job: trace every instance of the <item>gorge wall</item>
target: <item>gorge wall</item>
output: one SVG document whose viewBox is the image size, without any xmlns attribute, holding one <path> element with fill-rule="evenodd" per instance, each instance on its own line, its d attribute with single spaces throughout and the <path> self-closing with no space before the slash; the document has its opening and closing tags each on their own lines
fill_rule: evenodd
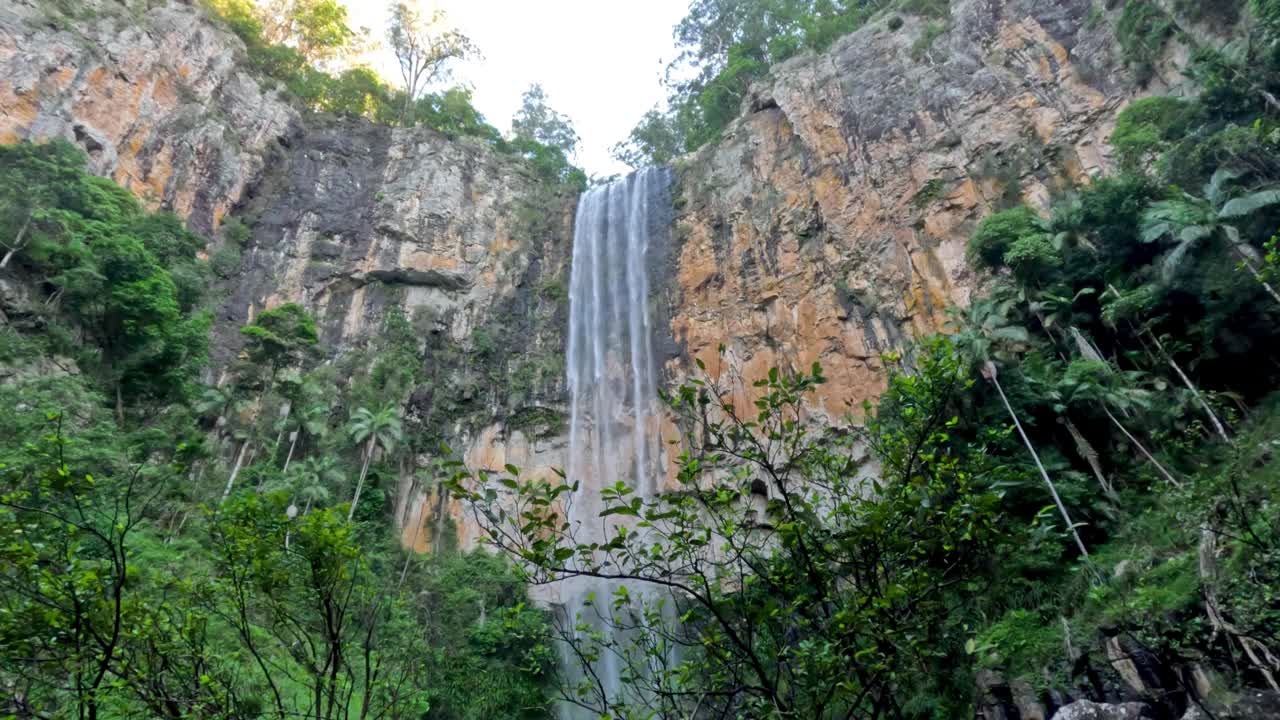
<svg viewBox="0 0 1280 720">
<path fill-rule="evenodd" d="M 296 301 L 315 313 L 334 361 L 373 342 L 388 309 L 399 306 L 418 328 L 423 362 L 433 381 L 407 398 L 406 418 L 433 427 L 475 467 L 499 468 L 510 462 L 536 474 L 566 465 L 564 365 L 569 249 L 576 199 L 549 187 L 520 162 L 474 140 L 449 138 L 429 129 L 391 129 L 362 121 L 305 117 L 244 69 L 242 43 L 186 2 L 128 5 L 108 0 L 77 4 L 94 22 L 77 22 L 55 2 L 16 0 L 0 8 L 0 141 L 65 137 L 88 151 L 93 168 L 215 238 L 212 253 L 235 241 L 217 230 L 232 216 L 252 230 L 222 281 L 211 382 L 240 349 L 237 329 L 264 308 Z M 1113 50 L 1115 14 L 1087 0 L 954 0 L 947 22 L 890 11 L 826 51 L 787 61 L 756 87 L 721 140 L 675 163 L 675 231 L 654 282 L 655 349 L 669 384 L 688 374 L 694 357 L 752 378 L 772 366 L 805 367 L 818 360 L 830 378 L 812 410 L 837 419 L 882 388 L 881 353 L 943 326 L 946 307 L 964 303 L 979 280 L 964 262 L 965 242 L 978 221 L 994 210 L 1024 201 L 1037 205 L 1110 167 L 1107 139 L 1118 111 L 1136 95 L 1177 87 L 1187 47 L 1171 40 L 1150 84 L 1141 88 Z M 404 464 L 394 513 L 406 543 L 425 551 L 443 535 L 466 547 L 478 539 L 460 506 L 416 486 L 413 465 L 428 466 L 426 456 Z M 497 336 L 502 352 L 482 359 L 481 340 Z M 725 365 L 715 358 L 725 342 Z"/>
<path fill-rule="evenodd" d="M 773 366 L 804 368 L 820 361 L 831 381 L 821 387 L 815 411 L 837 420 L 880 391 L 883 379 L 880 355 L 911 337 L 943 329 L 948 306 L 965 304 L 978 279 L 965 263 L 966 242 L 979 221 L 991 212 L 1025 202 L 1043 209 L 1051 198 L 1111 168 L 1108 140 L 1118 111 L 1137 94 L 1177 91 L 1186 48 L 1170 43 L 1152 81 L 1142 89 L 1119 56 L 1111 27 L 1115 17 L 1090 0 L 955 0 L 948 22 L 889 13 L 836 43 L 827 53 L 796 58 L 774 69 L 770 80 L 755 87 L 721 142 L 706 147 L 682 163 L 674 285 L 669 288 L 673 331 L 682 351 L 668 365 L 672 376 L 683 375 L 694 357 L 715 369 L 718 344 L 727 343 L 725 364 L 751 379 Z"/>
</svg>

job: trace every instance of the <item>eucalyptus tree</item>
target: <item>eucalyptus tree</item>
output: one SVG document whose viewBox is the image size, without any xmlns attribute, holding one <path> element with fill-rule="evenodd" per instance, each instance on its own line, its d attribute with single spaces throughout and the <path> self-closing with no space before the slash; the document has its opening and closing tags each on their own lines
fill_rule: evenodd
<svg viewBox="0 0 1280 720">
<path fill-rule="evenodd" d="M 339 57 L 352 48 L 361 33 L 350 26 L 346 5 L 338 0 L 269 0 L 256 5 L 252 11 L 262 24 L 262 38 L 269 44 L 290 46 L 312 64 L 321 64 Z"/>
<path fill-rule="evenodd" d="M 394 448 L 403 438 L 402 426 L 398 408 L 393 405 L 387 405 L 375 411 L 362 407 L 355 410 L 347 431 L 354 442 L 364 444 L 364 457 L 362 467 L 353 496 L 348 516 L 349 521 L 354 517 L 368 472 L 375 453 L 379 446 L 388 451 Z"/>
<path fill-rule="evenodd" d="M 512 136 L 518 139 L 528 140 L 562 150 L 567 155 L 573 155 L 580 139 L 569 118 L 550 107 L 546 93 L 540 84 L 535 83 L 528 88 L 522 96 L 520 108 L 512 119 L 511 126 Z"/>
<path fill-rule="evenodd" d="M 469 38 L 457 30 L 446 27 L 445 13 L 440 9 L 429 13 L 415 0 L 409 0 L 392 6 L 386 34 L 388 42 L 397 60 L 403 84 L 404 97 L 399 119 L 399 125 L 411 125 L 414 103 L 427 87 L 450 76 L 451 62 L 475 56 L 479 52 Z"/>
</svg>

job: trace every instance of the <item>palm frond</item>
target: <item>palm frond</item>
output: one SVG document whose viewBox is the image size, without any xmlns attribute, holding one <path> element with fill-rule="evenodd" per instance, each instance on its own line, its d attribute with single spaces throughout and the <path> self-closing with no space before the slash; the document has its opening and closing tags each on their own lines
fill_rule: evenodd
<svg viewBox="0 0 1280 720">
<path fill-rule="evenodd" d="M 1222 207 L 1218 214 L 1219 219 L 1237 219 L 1246 217 L 1266 208 L 1280 203 L 1280 188 L 1273 188 L 1254 192 L 1244 196 L 1230 200 Z"/>
<path fill-rule="evenodd" d="M 1168 253 L 1164 257 L 1161 261 L 1161 273 L 1162 279 L 1166 282 L 1170 282 L 1181 268 L 1187 256 L 1196 245 L 1194 242 L 1184 242 L 1178 244 Z"/>
<path fill-rule="evenodd" d="M 1243 173 L 1227 167 L 1220 167 L 1213 175 L 1205 188 L 1205 195 L 1212 202 L 1217 204 L 1225 194 L 1226 186 L 1241 177 Z"/>
</svg>

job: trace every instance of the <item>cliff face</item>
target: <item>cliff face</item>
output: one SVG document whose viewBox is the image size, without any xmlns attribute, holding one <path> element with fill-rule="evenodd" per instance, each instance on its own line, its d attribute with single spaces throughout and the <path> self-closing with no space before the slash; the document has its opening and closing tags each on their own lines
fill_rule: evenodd
<svg viewBox="0 0 1280 720">
<path fill-rule="evenodd" d="M 965 243 L 979 220 L 990 213 L 1025 201 L 1036 207 L 1111 167 L 1107 141 L 1118 112 L 1133 96 L 1178 83 L 1179 48 L 1171 47 L 1151 86 L 1142 91 L 1113 52 L 1112 20 L 1087 0 L 954 0 L 948 22 L 889 14 L 837 42 L 827 53 L 787 61 L 745 101 L 742 116 L 719 142 L 686 159 L 681 170 L 677 222 L 671 331 L 684 350 L 669 363 L 669 375 L 681 378 L 694 357 L 717 369 L 717 345 L 726 342 L 726 363 L 747 378 L 758 377 L 771 366 L 805 368 L 819 360 L 829 378 L 813 410 L 837 419 L 876 395 L 884 385 L 880 353 L 900 347 L 905 339 L 942 329 L 948 307 L 965 304 L 978 279 L 965 263 Z"/>
<path fill-rule="evenodd" d="M 399 307 L 414 321 L 427 374 L 433 379 L 409 397 L 405 416 L 450 440 L 472 467 L 499 468 L 509 462 L 535 474 L 566 465 L 563 371 L 567 275 L 575 198 L 561 195 L 518 162 L 478 143 L 422 129 L 391 129 L 360 121 L 304 119 L 243 69 L 244 46 L 185 2 L 127 5 L 105 0 L 84 4 L 70 17 L 53 3 L 18 0 L 0 10 L 0 141 L 62 137 L 84 146 L 95 169 L 210 234 L 231 214 L 252 229 L 236 263 L 224 269 L 211 381 L 240 349 L 238 328 L 265 308 L 296 301 L 313 312 L 336 359 L 375 340 L 389 307 Z M 1110 167 L 1106 140 L 1119 109 L 1137 94 L 1175 86 L 1184 50 L 1171 43 L 1150 87 L 1142 91 L 1113 52 L 1112 17 L 1087 0 L 953 0 L 948 22 L 889 13 L 821 53 L 790 60 L 755 89 L 722 140 L 677 163 L 676 227 L 664 270 L 653 278 L 666 337 L 656 338 L 670 384 L 681 380 L 697 357 L 715 372 L 717 345 L 726 343 L 728 366 L 750 379 L 775 366 L 804 368 L 821 361 L 829 378 L 813 410 L 837 419 L 882 389 L 881 353 L 943 326 L 946 307 L 964 304 L 979 279 L 964 263 L 965 242 L 978 221 L 991 211 L 1025 201 L 1037 205 Z M 394 507 L 406 543 L 425 550 L 448 532 L 448 518 L 461 545 L 475 544 L 477 530 L 459 507 L 413 480 L 420 458 L 405 463 Z M 498 359 L 476 357 L 481 338 L 499 347 Z"/>
<path fill-rule="evenodd" d="M 210 232 L 262 172 L 264 151 L 287 140 L 297 123 L 298 114 L 244 71 L 238 59 L 244 52 L 241 44 L 182 3 L 132 9 L 112 0 L 91 0 L 69 4 L 71 11 L 59 12 L 56 4 L 34 0 L 12 0 L 0 6 L 0 142 L 60 137 L 78 144 L 88 153 L 92 169 L 138 194 L 152 209 L 163 207 L 184 216 L 197 231 Z"/>
<path fill-rule="evenodd" d="M 262 310 L 295 301 L 314 313 L 333 361 L 376 340 L 389 308 L 397 307 L 414 322 L 429 383 L 407 398 L 406 420 L 452 442 L 473 466 L 500 467 L 506 462 L 563 466 L 562 443 L 555 438 L 562 404 L 566 269 L 575 199 L 530 173 L 523 163 L 468 139 L 452 139 L 426 128 L 394 129 L 359 120 L 338 121 L 303 117 L 245 69 L 243 43 L 188 2 L 137 3 L 97 0 L 65 8 L 55 2 L 20 0 L 0 6 L 0 142 L 63 138 L 84 148 L 93 170 L 134 191 L 150 207 L 172 210 L 212 239 L 212 256 L 234 242 L 216 229 L 231 216 L 251 230 L 221 272 L 209 381 L 218 382 L 242 346 L 238 329 Z M 414 462 L 406 462 L 395 497 L 396 521 L 406 526 L 405 542 L 425 549 L 446 526 L 435 522 L 426 533 L 412 528 L 433 519 L 440 499 L 413 484 Z M 482 334 L 497 348 L 488 358 L 477 359 L 473 350 Z M 474 530 L 460 523 L 458 532 L 474 543 Z"/>
</svg>

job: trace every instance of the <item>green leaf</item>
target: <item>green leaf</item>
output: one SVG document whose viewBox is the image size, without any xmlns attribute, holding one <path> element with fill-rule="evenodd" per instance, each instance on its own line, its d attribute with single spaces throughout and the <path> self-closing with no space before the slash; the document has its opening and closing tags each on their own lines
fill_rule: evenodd
<svg viewBox="0 0 1280 720">
<path fill-rule="evenodd" d="M 1236 219 L 1246 217 L 1272 205 L 1280 204 L 1280 189 L 1267 189 L 1228 201 L 1217 214 L 1220 219 Z"/>
</svg>

